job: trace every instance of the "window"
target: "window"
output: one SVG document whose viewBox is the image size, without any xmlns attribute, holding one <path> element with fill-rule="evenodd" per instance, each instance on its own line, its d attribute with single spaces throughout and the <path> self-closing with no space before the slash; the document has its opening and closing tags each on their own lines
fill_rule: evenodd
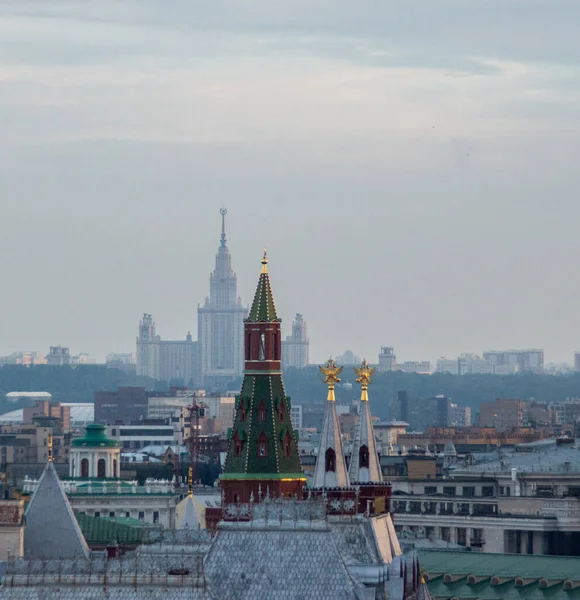
<svg viewBox="0 0 580 600">
<path fill-rule="evenodd" d="M 112 436 L 116 436 L 117 435 L 116 430 L 117 429 L 113 428 L 111 434 Z"/>
<path fill-rule="evenodd" d="M 105 459 L 99 459 L 97 465 L 97 477 L 100 478 L 105 478 L 106 476 L 106 466 Z"/>
<path fill-rule="evenodd" d="M 368 468 L 369 466 L 369 453 L 368 448 L 366 445 L 362 445 L 359 451 L 359 468 Z"/>
<path fill-rule="evenodd" d="M 465 546 L 467 542 L 466 539 L 466 529 L 464 528 L 457 528 L 456 532 L 457 534 L 457 543 L 460 545 Z"/>
<path fill-rule="evenodd" d="M 113 461 L 113 477 L 116 478 L 117 478 L 117 461 L 115 458 Z"/>
<path fill-rule="evenodd" d="M 336 455 L 334 449 L 328 447 L 325 454 L 325 472 L 335 472 L 336 468 Z"/>
<path fill-rule="evenodd" d="M 463 486 L 462 491 L 462 495 L 465 497 L 475 497 L 475 487 L 469 486 Z"/>
<path fill-rule="evenodd" d="M 492 486 L 483 486 L 482 489 L 482 496 L 485 497 L 490 497 L 494 495 L 494 487 Z"/>
<path fill-rule="evenodd" d="M 443 494 L 449 496 L 456 496 L 456 488 L 454 487 L 443 487 Z"/>
<path fill-rule="evenodd" d="M 424 491 L 425 494 L 436 494 L 437 492 L 437 487 L 435 486 L 425 486 Z"/>
<path fill-rule="evenodd" d="M 100 517 L 100 513 L 99 511 L 95 511 L 94 516 L 96 518 Z"/>
<path fill-rule="evenodd" d="M 130 518 L 130 512 L 126 512 L 125 515 L 126 518 Z"/>
<path fill-rule="evenodd" d="M 245 422 L 247 417 L 247 414 L 245 404 L 243 398 L 240 403 L 240 409 L 239 407 L 240 413 L 240 420 L 241 422 Z"/>
<path fill-rule="evenodd" d="M 266 420 L 266 408 L 264 399 L 263 398 L 260 402 L 258 410 L 258 422 L 265 422 Z"/>
<path fill-rule="evenodd" d="M 153 514 L 153 521 L 154 523 L 158 523 L 159 521 L 159 511 L 154 511 Z"/>
<path fill-rule="evenodd" d="M 268 456 L 268 438 L 264 432 L 261 432 L 257 440 L 257 447 L 258 457 L 264 458 Z"/>
<path fill-rule="evenodd" d="M 238 431 L 236 431 L 236 432 L 233 439 L 234 443 L 234 457 L 238 457 L 242 455 L 243 447 L 243 442 L 240 436 Z"/>
<path fill-rule="evenodd" d="M 450 537 L 451 537 L 450 533 L 450 528 L 448 527 L 441 527 L 441 539 L 446 542 L 450 542 L 451 541 Z"/>
<path fill-rule="evenodd" d="M 292 441 L 290 433 L 287 431 L 285 435 L 282 443 L 283 447 L 283 454 L 285 458 L 289 458 L 291 455 L 291 441 Z"/>
<path fill-rule="evenodd" d="M 265 334 L 261 332 L 260 338 L 259 359 L 261 361 L 265 360 Z"/>
<path fill-rule="evenodd" d="M 278 417 L 280 422 L 283 422 L 284 420 L 284 402 L 285 401 L 281 400 L 278 409 Z"/>
<path fill-rule="evenodd" d="M 145 516 L 145 515 L 144 511 L 139 511 L 138 515 L 138 519 L 140 520 L 144 520 Z"/>
<path fill-rule="evenodd" d="M 109 513 L 109 517 L 111 518 L 115 518 L 115 513 L 116 512 L 112 511 L 110 512 Z"/>
<path fill-rule="evenodd" d="M 81 461 L 81 478 L 88 478 L 89 476 L 89 462 L 88 458 L 83 458 Z"/>
</svg>

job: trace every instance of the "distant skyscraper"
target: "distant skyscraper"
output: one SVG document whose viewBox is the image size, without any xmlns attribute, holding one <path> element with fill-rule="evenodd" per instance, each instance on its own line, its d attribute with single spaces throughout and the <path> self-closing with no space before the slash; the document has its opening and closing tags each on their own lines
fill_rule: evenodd
<svg viewBox="0 0 580 600">
<path fill-rule="evenodd" d="M 136 342 L 137 375 L 141 375 L 156 378 L 158 371 L 159 347 L 160 337 L 156 335 L 156 327 L 151 314 L 144 313 L 139 325 L 139 333 Z"/>
<path fill-rule="evenodd" d="M 302 368 L 308 365 L 309 361 L 309 339 L 307 333 L 307 328 L 306 323 L 303 318 L 302 314 L 297 313 L 292 325 L 292 334 L 286 337 L 286 340 L 282 342 L 282 366 L 284 370 L 289 367 Z"/>
<path fill-rule="evenodd" d="M 387 346 L 381 348 L 379 356 L 379 365 L 378 370 L 382 372 L 386 372 L 395 371 L 397 367 L 396 360 L 396 356 L 393 347 Z"/>
<path fill-rule="evenodd" d="M 248 315 L 248 309 L 242 305 L 241 299 L 237 296 L 237 278 L 231 266 L 231 255 L 226 244 L 225 221 L 226 209 L 221 209 L 222 225 L 221 241 L 216 258 L 215 268 L 210 277 L 210 295 L 206 299 L 203 307 L 198 306 L 198 329 L 201 383 L 206 387 L 223 388 L 230 380 L 242 375 L 244 366 L 244 320 Z"/>
<path fill-rule="evenodd" d="M 48 365 L 57 366 L 69 365 L 71 363 L 70 352 L 69 347 L 55 346 L 51 346 L 50 351 L 47 357 L 47 361 Z"/>
</svg>

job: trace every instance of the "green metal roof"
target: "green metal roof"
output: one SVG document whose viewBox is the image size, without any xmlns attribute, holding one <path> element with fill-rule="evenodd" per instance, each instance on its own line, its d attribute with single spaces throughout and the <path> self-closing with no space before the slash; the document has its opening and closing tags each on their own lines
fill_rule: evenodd
<svg viewBox="0 0 580 600">
<path fill-rule="evenodd" d="M 150 525 L 139 520 L 128 518 L 121 518 L 95 517 L 84 514 L 74 513 L 84 536 L 88 544 L 107 544 L 112 542 L 136 544 L 142 543 L 148 530 Z"/>
<path fill-rule="evenodd" d="M 105 426 L 100 424 L 93 423 L 87 425 L 85 435 L 72 441 L 71 446 L 76 447 L 120 447 L 120 441 L 107 437 L 105 434 Z"/>
<path fill-rule="evenodd" d="M 253 322 L 270 322 L 279 321 L 277 315 L 272 293 L 268 273 L 263 271 L 260 276 L 252 305 L 249 315 L 246 321 Z"/>
<path fill-rule="evenodd" d="M 443 550 L 419 550 L 418 555 L 421 566 L 428 578 L 428 589 L 434 599 L 471 599 L 492 600 L 564 598 L 572 600 L 580 600 L 580 587 L 569 590 L 564 589 L 564 581 L 580 582 L 580 558 L 538 555 L 504 554 L 449 551 Z M 459 578 L 452 582 L 444 582 L 446 573 Z M 542 589 L 538 584 L 541 579 L 547 580 L 548 586 Z M 515 586 L 515 578 L 521 578 L 525 585 Z M 468 578 L 469 574 L 475 577 L 474 583 L 469 583 Z M 496 585 L 491 584 L 494 577 L 498 578 Z"/>
</svg>

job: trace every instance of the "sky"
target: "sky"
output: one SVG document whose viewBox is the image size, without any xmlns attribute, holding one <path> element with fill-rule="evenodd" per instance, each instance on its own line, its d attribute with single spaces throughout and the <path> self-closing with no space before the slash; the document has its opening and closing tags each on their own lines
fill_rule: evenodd
<svg viewBox="0 0 580 600">
<path fill-rule="evenodd" d="M 579 342 L 580 170 L 580 7 L 578 0 L 296 0 L 160 1 L 146 0 L 55 1 L 1 0 L 0 17 L 0 354 L 61 344 L 103 359 L 108 352 L 133 352 L 141 313 L 152 312 L 164 340 L 197 333 L 196 310 L 207 294 L 220 235 L 220 207 L 228 208 L 227 235 L 242 299 L 250 303 L 258 276 L 263 246 L 268 248 L 273 291 L 286 334 L 297 311 L 303 314 L 308 326 L 314 363 L 348 349 L 375 361 L 381 345 L 393 345 L 399 360 L 432 359 L 488 349 L 545 348 L 547 362 L 570 362 Z"/>
</svg>

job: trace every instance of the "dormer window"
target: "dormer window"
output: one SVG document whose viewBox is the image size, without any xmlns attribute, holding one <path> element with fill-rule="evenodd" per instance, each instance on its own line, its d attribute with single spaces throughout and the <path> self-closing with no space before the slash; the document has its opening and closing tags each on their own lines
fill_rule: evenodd
<svg viewBox="0 0 580 600">
<path fill-rule="evenodd" d="M 284 402 L 285 401 L 281 400 L 278 407 L 278 417 L 280 422 L 283 422 L 284 420 Z"/>
<path fill-rule="evenodd" d="M 233 442 L 234 456 L 239 458 L 242 454 L 243 450 L 243 441 L 238 431 L 234 434 Z"/>
<path fill-rule="evenodd" d="M 239 410 L 240 412 L 240 420 L 241 422 L 245 422 L 247 418 L 247 413 L 244 401 L 245 400 L 241 399 L 240 404 Z"/>
<path fill-rule="evenodd" d="M 325 455 L 325 472 L 336 472 L 336 454 L 333 448 L 327 448 Z"/>
<path fill-rule="evenodd" d="M 288 459 L 291 455 L 292 443 L 292 438 L 289 432 L 287 431 L 284 437 L 282 442 L 283 450 L 283 456 Z"/>
<path fill-rule="evenodd" d="M 362 468 L 368 468 L 369 466 L 369 453 L 368 448 L 366 445 L 362 445 L 360 449 L 359 454 L 359 467 Z"/>
<path fill-rule="evenodd" d="M 266 407 L 264 399 L 263 398 L 260 402 L 258 409 L 258 422 L 265 422 L 266 420 Z"/>
<path fill-rule="evenodd" d="M 268 455 L 268 438 L 264 432 L 261 432 L 258 437 L 257 444 L 257 451 L 258 457 L 262 458 L 266 458 Z"/>
</svg>

